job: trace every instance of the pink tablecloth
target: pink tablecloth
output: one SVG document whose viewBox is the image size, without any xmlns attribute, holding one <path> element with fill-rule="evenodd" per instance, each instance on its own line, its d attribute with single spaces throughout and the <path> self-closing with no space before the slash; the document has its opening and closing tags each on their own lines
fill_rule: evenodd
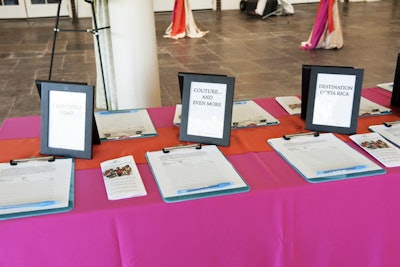
<svg viewBox="0 0 400 267">
<path fill-rule="evenodd" d="M 148 196 L 108 202 L 99 167 L 76 171 L 75 184 L 75 207 L 72 212 L 19 219 L 0 221 L 0 266 L 145 266 L 202 266 L 269 266 L 313 267 L 368 266 L 398 266 L 400 262 L 400 215 L 399 210 L 400 168 L 391 168 L 383 175 L 316 184 L 309 184 L 274 151 L 229 155 L 228 159 L 251 187 L 250 192 L 168 204 L 163 202 L 147 164 L 139 164 L 138 168 L 148 192 Z M 371 96 L 379 98 L 379 91 Z M 6 128 L 13 123 L 11 118 Z M 4 138 L 3 128 L 0 137 Z"/>
</svg>

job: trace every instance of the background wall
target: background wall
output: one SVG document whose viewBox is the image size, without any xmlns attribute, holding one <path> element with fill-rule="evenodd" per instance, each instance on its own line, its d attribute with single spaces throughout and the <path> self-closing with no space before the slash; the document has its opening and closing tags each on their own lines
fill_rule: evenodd
<svg viewBox="0 0 400 267">
<path fill-rule="evenodd" d="M 80 17 L 90 17 L 91 15 L 91 9 L 90 4 L 87 3 L 83 0 L 75 0 L 77 16 Z M 221 0 L 221 8 L 222 10 L 226 10 L 239 9 L 240 0 Z M 159 0 L 153 0 L 155 10 L 158 11 L 166 6 L 173 7 L 174 0 L 161 0 L 164 1 L 171 1 L 171 5 L 167 5 L 163 4 L 164 5 L 160 7 L 158 6 Z M 204 0 L 189 0 L 191 5 L 191 6 L 194 6 L 193 10 L 197 7 L 196 6 L 200 7 L 204 6 Z M 212 0 L 212 9 L 216 10 L 216 1 L 218 0 Z"/>
</svg>

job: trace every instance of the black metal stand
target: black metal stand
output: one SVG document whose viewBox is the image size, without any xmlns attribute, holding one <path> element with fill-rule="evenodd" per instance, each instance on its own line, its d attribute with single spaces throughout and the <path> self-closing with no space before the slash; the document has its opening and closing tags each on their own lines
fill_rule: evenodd
<svg viewBox="0 0 400 267">
<path fill-rule="evenodd" d="M 60 13 L 62 0 L 59 0 L 58 4 L 56 20 L 54 30 L 53 43 L 51 57 L 49 73 L 48 80 L 51 80 L 53 64 L 57 37 L 58 32 L 83 32 L 92 33 L 96 38 L 99 60 L 104 91 L 105 95 L 105 99 L 106 109 L 109 110 L 108 104 L 108 100 L 105 81 L 104 74 L 100 45 L 99 36 L 99 30 L 110 29 L 110 26 L 102 27 L 98 28 L 97 22 L 94 5 L 94 0 L 85 0 L 85 2 L 91 4 L 91 8 L 94 27 L 93 29 L 60 29 L 59 26 Z"/>
</svg>

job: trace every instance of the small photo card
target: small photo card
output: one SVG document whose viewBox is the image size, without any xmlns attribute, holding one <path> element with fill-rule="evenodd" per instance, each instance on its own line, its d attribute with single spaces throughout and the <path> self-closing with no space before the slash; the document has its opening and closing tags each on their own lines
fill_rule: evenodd
<svg viewBox="0 0 400 267">
<path fill-rule="evenodd" d="M 101 168 L 104 182 L 108 199 L 111 200 L 115 200 L 148 195 L 147 193 L 140 174 L 137 167 L 136 163 L 132 155 L 125 156 L 108 160 L 100 163 Z"/>
<path fill-rule="evenodd" d="M 180 140 L 185 141 L 225 146 L 229 146 L 230 142 L 230 136 L 234 88 L 234 84 L 235 78 L 217 75 L 185 75 L 183 86 L 182 113 L 181 117 Z"/>
<path fill-rule="evenodd" d="M 358 116 L 360 104 L 363 75 L 363 70 L 361 69 L 334 67 L 311 67 L 310 84 L 307 107 L 306 128 L 308 130 L 323 132 L 334 132 L 344 134 L 352 134 L 356 133 L 358 121 Z"/>
</svg>

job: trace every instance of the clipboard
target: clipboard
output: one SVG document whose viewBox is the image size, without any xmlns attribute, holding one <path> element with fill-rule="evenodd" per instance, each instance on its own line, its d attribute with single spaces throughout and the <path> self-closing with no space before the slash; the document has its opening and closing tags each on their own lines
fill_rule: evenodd
<svg viewBox="0 0 400 267">
<path fill-rule="evenodd" d="M 232 130 L 242 128 L 251 128 L 263 126 L 269 126 L 281 124 L 278 120 L 256 103 L 252 100 L 239 100 L 233 102 L 232 111 L 232 117 L 231 128 Z M 181 122 L 182 105 L 177 103 L 175 110 L 173 122 L 174 126 L 179 126 Z"/>
<path fill-rule="evenodd" d="M 243 100 L 239 101 L 233 101 L 232 121 L 231 126 L 232 129 L 245 128 L 251 128 L 255 127 L 264 126 L 276 125 L 280 123 L 277 119 L 273 117 L 270 113 L 265 110 L 255 102 L 252 100 Z"/>
<path fill-rule="evenodd" d="M 277 96 L 279 97 L 275 97 L 275 99 L 286 112 L 291 115 L 297 115 L 301 114 L 301 110 L 302 106 L 301 99 L 296 96 Z"/>
<path fill-rule="evenodd" d="M 117 140 L 122 140 L 136 138 L 152 137 L 157 135 L 157 132 L 154 126 L 148 113 L 147 109 L 127 109 L 125 110 L 103 111 L 99 111 L 94 113 L 95 119 L 98 128 L 100 140 L 104 141 Z"/>
<path fill-rule="evenodd" d="M 215 145 L 201 146 L 199 143 L 186 146 L 167 147 L 160 151 L 147 152 L 146 157 L 162 198 L 167 203 L 183 201 L 211 197 L 250 191 L 250 188 L 240 175 Z"/>
<path fill-rule="evenodd" d="M 51 214 L 67 212 L 73 209 L 74 205 L 74 159 L 70 158 L 54 158 L 54 156 L 47 157 L 36 157 L 12 160 L 8 163 L 0 163 L 1 167 L 2 167 L 10 166 L 10 168 L 17 168 L 20 166 L 24 167 L 31 162 L 39 162 L 33 166 L 45 167 L 48 164 L 53 164 L 56 162 L 62 162 L 63 166 L 71 171 L 66 173 L 64 177 L 57 176 L 57 179 L 64 179 L 66 180 L 62 183 L 68 187 L 62 189 L 66 201 L 62 201 L 63 203 L 58 203 L 54 198 L 53 200 L 47 199 L 40 202 L 24 202 L 13 204 L 6 204 L 0 201 L 0 211 L 3 211 L 0 215 L 0 220 L 4 220 L 11 219 L 28 217 Z M 5 168 L 1 168 L 0 170 L 0 183 L 3 183 L 3 188 L 5 185 L 4 177 L 1 173 Z M 28 166 L 32 168 L 32 165 Z"/>
<path fill-rule="evenodd" d="M 362 96 L 360 100 L 359 117 L 374 116 L 385 115 L 392 114 L 392 109 L 378 104 L 374 102 L 363 97 Z"/>
<path fill-rule="evenodd" d="M 351 147 L 331 133 L 320 134 L 317 132 L 307 132 L 303 133 L 283 136 L 283 138 L 277 138 L 269 139 L 268 142 L 280 156 L 302 176 L 307 182 L 314 183 L 331 181 L 368 176 L 387 173 L 384 169 Z"/>
</svg>

